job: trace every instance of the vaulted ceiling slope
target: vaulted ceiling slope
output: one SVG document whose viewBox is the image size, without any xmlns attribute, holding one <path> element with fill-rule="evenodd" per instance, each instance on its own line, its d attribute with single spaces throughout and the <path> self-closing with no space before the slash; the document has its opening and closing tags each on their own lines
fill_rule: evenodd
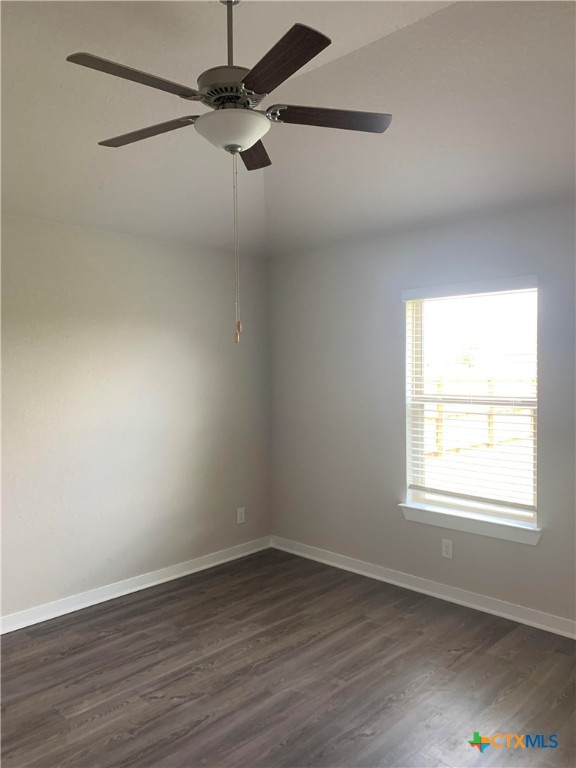
<svg viewBox="0 0 576 768">
<path fill-rule="evenodd" d="M 73 51 L 87 51 L 194 87 L 201 71 L 226 62 L 226 11 L 218 1 L 201 2 L 2 2 L 3 24 L 3 206 L 9 212 L 154 237 L 171 237 L 227 248 L 231 241 L 231 158 L 201 139 L 192 127 L 120 149 L 100 148 L 98 140 L 176 117 L 209 111 L 201 104 L 185 102 L 172 95 L 71 65 L 64 60 Z M 300 2 L 242 2 L 235 10 L 235 62 L 251 66 L 298 20 L 321 29 L 334 38 L 334 45 L 306 69 L 334 59 L 434 12 L 448 3 Z M 245 248 L 263 246 L 265 235 L 264 173 L 241 173 L 241 238 Z"/>
<path fill-rule="evenodd" d="M 280 88 L 263 105 L 280 102 L 393 112 L 393 124 L 384 136 L 276 124 L 265 140 L 274 164 L 267 170 L 240 174 L 243 247 L 285 250 L 308 248 L 330 239 L 370 233 L 484 206 L 563 194 L 573 185 L 574 89 L 574 4 L 566 2 L 455 3 L 411 2 L 245 2 L 235 10 L 236 62 L 250 66 L 297 20 L 326 32 L 335 42 L 295 78 Z M 228 248 L 231 236 L 231 159 L 202 140 L 193 129 L 184 129 L 120 149 L 98 147 L 100 139 L 207 108 L 180 101 L 177 97 L 70 65 L 64 58 L 73 51 L 85 50 L 193 86 L 200 71 L 225 62 L 225 12 L 219 2 L 11 2 L 2 4 L 2 67 L 3 209 L 8 212 L 153 237 L 169 237 Z"/>
<path fill-rule="evenodd" d="M 525 201 L 554 198 L 574 193 L 575 165 L 575 47 L 574 2 L 459 2 L 390 36 L 286 84 L 275 96 L 278 102 L 340 104 L 344 98 L 346 108 L 391 112 L 392 124 L 383 137 L 281 125 L 266 142 L 275 166 L 265 177 L 270 239 L 279 250 L 311 249 L 329 240 L 375 236 L 380 233 L 485 210 L 518 205 Z"/>
</svg>

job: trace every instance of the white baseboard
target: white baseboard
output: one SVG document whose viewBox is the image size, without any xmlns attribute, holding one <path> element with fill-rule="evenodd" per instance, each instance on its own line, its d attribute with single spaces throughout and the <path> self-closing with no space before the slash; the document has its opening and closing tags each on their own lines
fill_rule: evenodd
<svg viewBox="0 0 576 768">
<path fill-rule="evenodd" d="M 276 536 L 271 536 L 271 547 L 339 568 L 461 605 L 506 618 L 560 635 L 576 639 L 576 621 L 466 590 L 402 572 Z"/>
<path fill-rule="evenodd" d="M 228 562 L 271 547 L 349 571 L 458 604 L 503 617 L 567 637 L 576 638 L 576 621 L 437 582 L 276 536 L 271 536 L 255 540 L 142 575 L 2 617 L 1 624 L 1 634 L 7 633 L 168 581 Z"/>
<path fill-rule="evenodd" d="M 75 595 L 2 617 L 1 622 L 1 634 L 7 633 L 103 602 L 168 581 L 175 579 L 237 559 L 270 547 L 270 538 L 268 536 L 171 566 Z"/>
</svg>

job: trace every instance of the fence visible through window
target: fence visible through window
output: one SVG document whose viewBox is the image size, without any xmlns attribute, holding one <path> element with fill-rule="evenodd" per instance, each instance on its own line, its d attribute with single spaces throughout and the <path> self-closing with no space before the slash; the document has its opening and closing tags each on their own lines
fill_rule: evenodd
<svg viewBox="0 0 576 768">
<path fill-rule="evenodd" d="M 533 517 L 536 506 L 537 366 L 536 344 L 537 294 L 535 290 L 407 301 L 407 410 L 408 488 L 415 493 L 445 496 L 451 504 L 456 496 L 509 507 L 511 516 Z"/>
</svg>

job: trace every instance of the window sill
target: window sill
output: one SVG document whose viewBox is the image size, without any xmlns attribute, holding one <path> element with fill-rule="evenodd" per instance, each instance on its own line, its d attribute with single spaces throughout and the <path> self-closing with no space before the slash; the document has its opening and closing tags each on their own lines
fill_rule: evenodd
<svg viewBox="0 0 576 768">
<path fill-rule="evenodd" d="M 543 530 L 532 524 L 519 521 L 515 522 L 485 515 L 468 512 L 460 514 L 453 510 L 449 510 L 426 503 L 414 502 L 399 503 L 405 519 L 411 521 L 417 522 L 449 529 L 456 530 L 532 545 L 536 545 L 542 536 Z"/>
</svg>

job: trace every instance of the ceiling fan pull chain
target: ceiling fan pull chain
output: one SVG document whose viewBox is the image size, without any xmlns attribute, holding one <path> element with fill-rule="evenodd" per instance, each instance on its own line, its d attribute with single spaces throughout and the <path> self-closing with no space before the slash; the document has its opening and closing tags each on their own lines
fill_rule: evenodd
<svg viewBox="0 0 576 768">
<path fill-rule="evenodd" d="M 233 171 L 233 204 L 234 226 L 234 258 L 235 280 L 235 316 L 236 322 L 235 339 L 235 343 L 239 343 L 242 330 L 242 326 L 240 316 L 240 257 L 239 253 L 238 200 L 237 173 L 237 152 L 232 153 Z"/>
</svg>

